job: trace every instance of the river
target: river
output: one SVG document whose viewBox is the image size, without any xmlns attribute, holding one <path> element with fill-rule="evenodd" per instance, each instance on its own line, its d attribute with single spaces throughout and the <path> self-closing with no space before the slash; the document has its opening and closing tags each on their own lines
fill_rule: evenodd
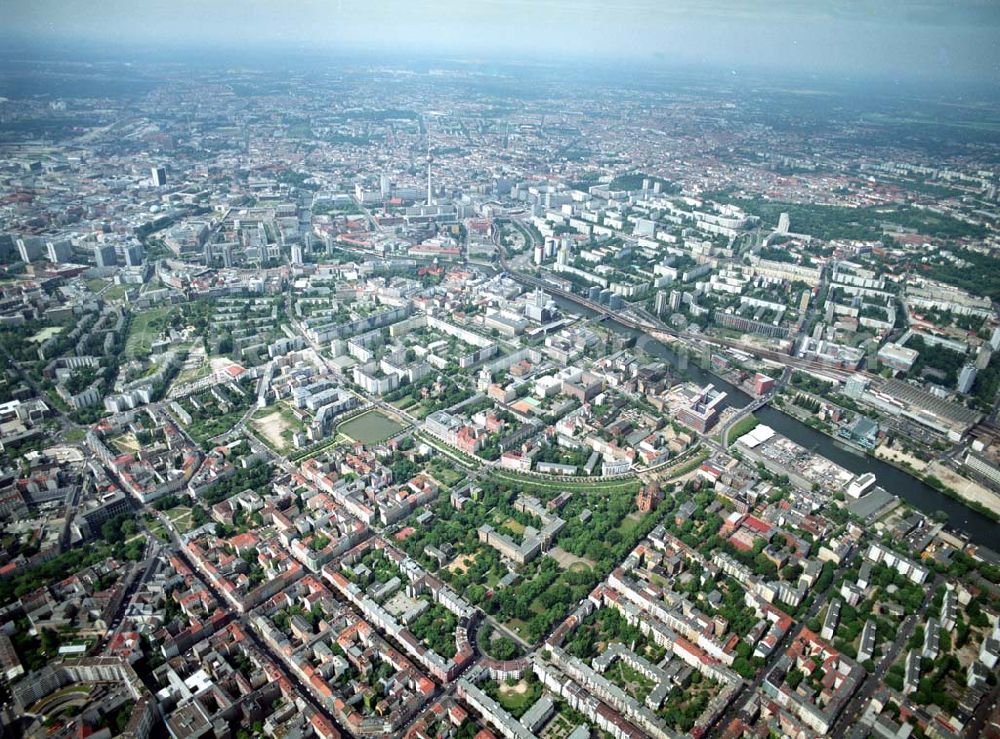
<svg viewBox="0 0 1000 739">
<path fill-rule="evenodd" d="M 759 420 L 790 439 L 856 474 L 871 472 L 876 476 L 878 485 L 928 515 L 938 513 L 943 515 L 949 528 L 966 534 L 971 542 L 994 549 L 999 526 L 988 517 L 941 493 L 920 480 L 894 466 L 871 457 L 850 451 L 835 444 L 833 439 L 769 405 L 756 411 L 755 415 Z M 687 372 L 694 381 L 703 384 L 711 383 L 728 394 L 724 405 L 743 407 L 751 402 L 751 398 L 739 388 L 692 363 L 688 363 Z M 641 341 L 641 349 L 677 366 L 678 357 L 668 346 L 648 336 Z M 563 298 L 555 298 L 561 310 L 579 315 L 594 316 L 593 311 Z M 618 333 L 639 337 L 643 333 L 610 319 L 604 323 Z"/>
</svg>

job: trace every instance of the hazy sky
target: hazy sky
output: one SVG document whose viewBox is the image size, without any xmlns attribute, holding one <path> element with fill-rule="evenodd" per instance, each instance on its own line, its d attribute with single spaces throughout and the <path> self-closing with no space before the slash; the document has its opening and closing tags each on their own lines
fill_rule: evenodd
<svg viewBox="0 0 1000 739">
<path fill-rule="evenodd" d="M 90 41 L 104 45 L 159 44 L 231 48 L 305 48 L 338 52 L 358 49 L 461 55 L 474 58 L 577 57 L 712 64 L 737 68 L 782 67 L 797 71 L 993 82 L 1000 77 L 1000 0 L 328 0 L 0 0 L 1 36 L 26 41 Z"/>
</svg>

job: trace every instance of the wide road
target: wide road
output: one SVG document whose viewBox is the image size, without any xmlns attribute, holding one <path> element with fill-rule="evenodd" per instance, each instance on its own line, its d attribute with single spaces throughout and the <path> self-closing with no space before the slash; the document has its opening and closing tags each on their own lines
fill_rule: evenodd
<svg viewBox="0 0 1000 739">
<path fill-rule="evenodd" d="M 99 654 L 105 644 L 109 644 L 121 630 L 124 623 L 124 616 L 135 594 L 154 572 L 154 566 L 160 551 L 160 544 L 146 532 L 147 540 L 143 560 L 135 565 L 132 582 L 123 595 L 120 603 L 107 626 L 108 630 L 91 650 L 91 654 Z M 141 567 L 142 574 L 137 573 Z"/>
</svg>

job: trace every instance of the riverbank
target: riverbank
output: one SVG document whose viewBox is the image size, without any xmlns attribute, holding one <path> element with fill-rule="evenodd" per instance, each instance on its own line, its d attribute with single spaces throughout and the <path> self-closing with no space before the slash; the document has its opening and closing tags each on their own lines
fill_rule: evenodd
<svg viewBox="0 0 1000 739">
<path fill-rule="evenodd" d="M 871 450 L 848 442 L 836 433 L 836 429 L 818 419 L 810 412 L 793 404 L 785 397 L 780 407 L 772 403 L 769 407 L 770 412 L 779 414 L 831 440 L 836 445 L 863 459 L 870 459 L 888 465 L 913 479 L 915 483 L 924 485 L 994 523 L 1000 522 L 1000 495 L 969 479 L 936 461 L 929 463 L 903 450 L 883 444 Z M 928 514 L 937 513 L 908 500 L 906 496 L 890 490 L 892 494 Z M 965 530 L 952 520 L 951 526 L 957 530 Z M 830 454 L 820 454 L 834 462 Z M 808 397 L 812 393 L 802 392 Z M 855 472 L 849 465 L 844 465 Z"/>
<path fill-rule="evenodd" d="M 929 463 L 901 449 L 883 444 L 872 450 L 848 443 L 823 423 L 809 423 L 796 413 L 801 410 L 793 407 L 774 410 L 831 439 L 836 444 L 842 444 L 860 457 L 873 459 L 892 467 L 995 522 L 1000 522 L 1000 496 L 936 461 Z M 924 513 L 934 513 L 925 509 Z"/>
<path fill-rule="evenodd" d="M 786 412 L 767 405 L 755 412 L 759 421 L 773 428 L 778 432 L 857 475 L 868 473 L 874 474 L 883 488 L 916 509 L 928 515 L 942 513 L 951 529 L 961 533 L 974 543 L 988 547 L 995 546 L 997 521 L 989 510 L 959 498 L 956 494 L 941 490 L 914 476 L 912 472 L 876 457 L 837 446 L 834 437 L 800 421 Z M 743 406 L 753 401 L 746 393 L 717 375 L 694 364 L 687 364 L 687 371 L 693 380 L 703 385 L 710 383 L 729 394 L 729 404 Z M 647 335 L 639 348 L 676 366 L 679 360 L 669 347 Z M 556 301 L 567 313 L 589 317 L 596 312 L 560 296 Z M 603 324 L 617 333 L 632 336 L 645 335 L 641 331 L 624 326 L 612 318 Z"/>
<path fill-rule="evenodd" d="M 843 444 L 860 456 L 877 460 L 893 467 L 903 473 L 929 486 L 938 492 L 960 503 L 995 522 L 1000 522 L 1000 496 L 936 461 L 929 463 L 901 449 L 882 444 L 871 451 L 856 445 L 848 444 L 825 424 L 808 423 L 796 413 L 790 412 L 802 410 L 794 407 L 774 410 L 794 419 L 811 429 L 829 438 L 838 444 Z"/>
<path fill-rule="evenodd" d="M 903 450 L 899 449 L 884 444 L 876 447 L 874 456 L 903 470 L 911 473 L 916 472 L 922 475 L 927 466 L 926 462 Z"/>
<path fill-rule="evenodd" d="M 986 515 L 990 516 L 996 521 L 1000 522 L 1000 495 L 973 481 L 959 474 L 955 471 L 936 461 L 928 466 L 925 481 L 934 486 L 932 479 L 940 480 L 945 486 L 937 489 L 947 495 L 953 493 L 963 500 L 968 502 Z"/>
<path fill-rule="evenodd" d="M 897 448 L 881 445 L 875 449 L 877 457 L 907 472 L 916 473 L 924 480 L 943 493 L 957 497 L 975 506 L 980 506 L 982 511 L 996 520 L 1000 520 L 1000 496 L 981 485 L 959 474 L 954 470 L 935 460 L 929 463 Z M 940 485 L 934 485 L 934 480 L 939 481 Z"/>
</svg>

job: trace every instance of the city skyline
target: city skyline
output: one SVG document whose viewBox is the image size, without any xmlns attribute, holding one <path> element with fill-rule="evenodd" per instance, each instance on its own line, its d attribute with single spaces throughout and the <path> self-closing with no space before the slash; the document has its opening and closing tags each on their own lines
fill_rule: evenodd
<svg viewBox="0 0 1000 739">
<path fill-rule="evenodd" d="M 279 5 L 264 0 L 242 3 L 220 0 L 209 2 L 163 1 L 80 3 L 69 6 L 57 0 L 30 3 L 8 0 L 3 5 L 7 20 L 4 35 L 24 51 L 84 43 L 109 50 L 159 49 L 176 60 L 208 54 L 268 53 L 417 55 L 482 60 L 584 60 L 654 65 L 727 67 L 735 72 L 761 70 L 933 82 L 948 80 L 989 84 L 1000 71 L 1000 49 L 995 41 L 1000 30 L 1000 7 L 985 0 L 862 3 L 849 0 L 834 2 L 665 2 L 507 2 L 461 3 L 448 0 L 414 3 L 385 0 L 373 3 L 301 1 Z"/>
<path fill-rule="evenodd" d="M 17 739 L 473 739 L 1000 738 L 1000 142 L 995 5 L 981 2 L 553 2 L 419 3 L 51 2 L 5 4 L 0 64 L 0 735 Z"/>
</svg>

